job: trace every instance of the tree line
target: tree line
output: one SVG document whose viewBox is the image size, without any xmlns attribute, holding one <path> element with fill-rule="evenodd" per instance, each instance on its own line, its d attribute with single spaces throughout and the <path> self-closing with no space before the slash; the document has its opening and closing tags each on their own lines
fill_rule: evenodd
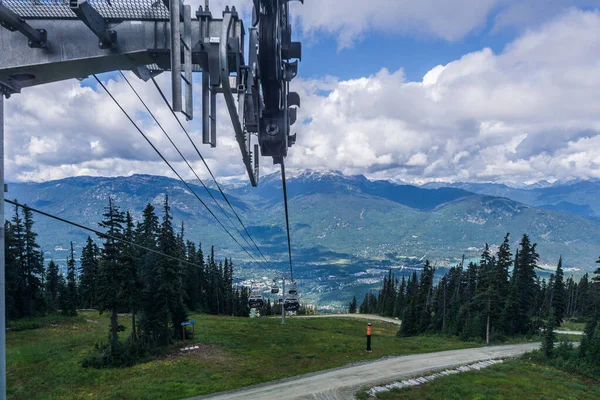
<svg viewBox="0 0 600 400">
<path fill-rule="evenodd" d="M 101 351 L 100 364 L 112 365 L 129 362 L 135 353 L 167 345 L 181 336 L 181 323 L 187 320 L 189 312 L 248 316 L 249 288 L 236 288 L 233 284 L 233 261 L 227 258 L 222 262 L 216 262 L 213 245 L 208 254 L 204 254 L 201 245 L 186 239 L 183 221 L 179 232 L 175 229 L 167 195 L 162 208 L 162 219 L 157 216 L 154 206 L 147 204 L 142 213 L 141 220 L 135 223 L 129 211 L 123 212 L 110 197 L 99 224 L 106 233 L 97 242 L 89 236 L 82 250 L 78 268 L 72 242 L 66 264 L 66 274 L 62 273 L 58 263 L 51 259 L 45 266 L 44 254 L 37 243 L 32 212 L 25 208 L 16 207 L 13 218 L 5 222 L 6 282 L 6 307 L 9 320 L 60 312 L 65 315 L 76 316 L 78 309 L 93 309 L 110 314 L 109 342 Z M 119 313 L 131 314 L 131 332 L 124 344 L 119 339 L 119 333 L 125 329 L 119 322 Z"/>
<path fill-rule="evenodd" d="M 379 294 L 367 293 L 357 310 L 361 313 L 375 313 L 403 320 L 398 336 L 410 336 L 428 332 L 433 332 L 456 335 L 466 339 L 480 338 L 486 341 L 499 340 L 506 336 L 537 334 L 551 315 L 555 326 L 559 326 L 566 317 L 590 318 L 598 308 L 591 299 L 600 295 L 600 288 L 593 283 L 600 280 L 598 276 L 590 279 L 586 273 L 577 284 L 571 276 L 565 281 L 562 258 L 558 260 L 556 272 L 550 275 L 549 279 L 541 279 L 537 273 L 539 257 L 534 243 L 524 234 L 513 257 L 507 234 L 495 254 L 486 243 L 478 263 L 470 262 L 466 267 L 463 262 L 452 268 L 435 283 L 434 279 L 435 269 L 427 260 L 420 275 L 415 271 L 406 279 L 397 280 L 390 271 L 383 281 Z M 356 310 L 356 302 L 354 298 L 349 310 Z"/>
</svg>

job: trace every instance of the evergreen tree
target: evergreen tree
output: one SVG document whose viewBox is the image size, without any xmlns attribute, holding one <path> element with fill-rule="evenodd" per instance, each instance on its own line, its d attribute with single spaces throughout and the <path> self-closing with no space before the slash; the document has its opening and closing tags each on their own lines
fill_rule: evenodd
<svg viewBox="0 0 600 400">
<path fill-rule="evenodd" d="M 124 214 L 109 196 L 109 205 L 104 208 L 103 219 L 100 223 L 110 237 L 105 237 L 99 265 L 97 292 L 97 299 L 100 312 L 107 311 L 111 313 L 110 324 L 110 347 L 112 356 L 117 356 L 119 345 L 118 333 L 120 329 L 118 321 L 118 310 L 123 304 L 121 296 L 121 288 L 124 273 L 122 261 L 123 242 L 117 239 L 123 238 L 123 225 L 125 222 Z"/>
<path fill-rule="evenodd" d="M 394 305 L 394 309 L 393 316 L 401 319 L 405 304 L 405 298 L 406 282 L 404 276 L 403 276 L 395 297 L 396 297 L 396 300 Z"/>
<path fill-rule="evenodd" d="M 535 271 L 539 257 L 536 251 L 536 244 L 531 244 L 528 236 L 525 233 L 520 243 L 520 249 L 517 253 L 509 291 L 510 291 L 505 312 L 505 318 L 508 319 L 507 329 L 509 334 L 525 334 L 535 329 L 531 324 L 533 315 L 533 307 L 535 298 L 537 291 Z"/>
<path fill-rule="evenodd" d="M 565 290 L 564 278 L 564 274 L 562 266 L 562 257 L 560 257 L 559 260 L 552 290 L 553 292 L 551 306 L 555 312 L 556 322 L 556 326 L 560 326 L 563 321 L 564 316 L 566 307 Z"/>
<path fill-rule="evenodd" d="M 60 277 L 59 268 L 57 264 L 51 259 L 47 268 L 46 274 L 45 289 L 47 294 L 48 300 L 48 307 L 51 312 L 55 312 L 58 308 L 59 295 L 60 283 Z"/>
<path fill-rule="evenodd" d="M 80 262 L 80 284 L 79 286 L 80 302 L 82 308 L 95 308 L 97 305 L 96 297 L 98 277 L 98 255 L 99 251 L 92 238 L 88 236 L 86 243 L 82 251 Z"/>
<path fill-rule="evenodd" d="M 77 316 L 77 307 L 78 301 L 77 297 L 76 268 L 76 263 L 74 257 L 74 251 L 73 244 L 71 241 L 70 246 L 70 256 L 67 260 L 67 274 L 65 291 L 61 299 L 61 306 L 63 315 L 70 316 Z"/>
<path fill-rule="evenodd" d="M 10 320 L 20 318 L 18 307 L 19 295 L 18 287 L 19 277 L 19 265 L 18 258 L 17 241 L 15 236 L 14 227 L 8 219 L 5 223 L 5 293 L 6 317 Z"/>
<path fill-rule="evenodd" d="M 487 242 L 480 263 L 480 279 L 479 289 L 474 300 L 481 311 L 481 315 L 482 321 L 485 321 L 485 340 L 488 345 L 491 340 L 491 334 L 493 326 L 496 326 L 502 311 L 504 303 L 502 295 L 502 290 L 506 283 L 502 281 L 504 267 L 490 254 Z"/>
<path fill-rule="evenodd" d="M 419 325 L 418 326 L 418 332 L 424 332 L 428 330 L 431 322 L 431 304 L 433 289 L 433 281 L 435 273 L 435 268 L 430 264 L 429 260 L 426 260 L 424 265 L 419 284 L 419 297 L 417 301 Z"/>
<path fill-rule="evenodd" d="M 417 273 L 414 270 L 412 277 L 409 278 L 407 285 L 407 304 L 403 313 L 402 324 L 398 334 L 401 336 L 412 336 L 418 333 L 419 327 L 419 313 L 420 309 L 419 304 L 419 285 Z"/>
<path fill-rule="evenodd" d="M 556 326 L 556 322 L 557 318 L 553 308 L 551 308 L 546 322 L 545 327 L 541 348 L 544 353 L 550 359 L 553 355 L 555 336 L 554 330 Z"/>
<path fill-rule="evenodd" d="M 36 241 L 38 235 L 33 230 L 34 221 L 32 211 L 28 209 L 24 209 L 23 213 L 24 217 L 24 242 L 25 252 L 25 269 L 22 273 L 25 275 L 27 288 L 27 315 L 33 315 L 36 313 L 43 312 L 44 306 L 42 290 L 42 279 L 44 272 L 43 255 L 39 246 Z"/>
<path fill-rule="evenodd" d="M 131 335 L 132 341 L 136 341 L 138 336 L 137 333 L 136 316 L 142 300 L 141 292 L 142 290 L 142 283 L 141 278 L 138 272 L 138 264 L 136 261 L 136 248 L 131 243 L 135 242 L 134 226 L 132 218 L 129 212 L 126 212 L 125 219 L 125 227 L 123 237 L 125 240 L 122 244 L 122 250 L 120 260 L 122 267 L 122 281 L 119 295 L 122 299 L 123 303 L 127 305 L 132 317 L 132 330 Z"/>
<path fill-rule="evenodd" d="M 359 313 L 362 314 L 367 314 L 368 312 L 368 293 L 366 293 L 364 298 L 359 307 Z"/>
<path fill-rule="evenodd" d="M 144 248 L 137 248 L 137 267 L 143 288 L 141 292 L 141 305 L 140 327 L 149 343 L 155 344 L 160 343 L 165 343 L 165 340 L 160 341 L 160 338 L 167 329 L 161 326 L 165 318 L 162 314 L 163 312 L 159 305 L 165 301 L 157 297 L 157 293 L 160 283 L 158 275 L 157 254 L 148 250 L 153 250 L 158 251 L 157 242 L 159 227 L 159 220 L 152 205 L 149 202 L 145 207 L 142 213 L 142 220 L 137 224 L 135 232 L 135 243 Z"/>
<path fill-rule="evenodd" d="M 191 241 L 187 241 L 186 250 L 187 256 L 187 260 L 189 263 L 184 266 L 185 272 L 186 294 L 186 305 L 189 310 L 195 311 L 199 311 L 200 307 L 200 297 L 201 293 L 200 288 L 200 273 L 198 265 L 199 264 L 198 255 L 195 244 Z"/>
<path fill-rule="evenodd" d="M 357 309 L 357 301 L 356 296 L 353 296 L 353 298 L 349 305 L 348 313 L 352 314 L 356 313 Z"/>
<path fill-rule="evenodd" d="M 28 317 L 43 313 L 45 308 L 42 290 L 42 280 L 44 272 L 43 255 L 36 241 L 37 234 L 33 230 L 34 221 L 31 210 L 24 209 L 22 219 L 18 207 L 16 207 L 14 216 L 8 230 L 8 240 L 5 244 L 6 255 L 11 257 L 6 268 L 6 275 L 7 283 L 11 283 L 12 287 L 8 289 L 9 299 L 14 306 L 12 312 L 16 318 Z"/>
<path fill-rule="evenodd" d="M 159 299 L 158 304 L 162 320 L 160 325 L 164 330 L 166 343 L 169 343 L 169 322 L 171 323 L 173 335 L 178 338 L 181 331 L 181 323 L 187 320 L 187 315 L 183 299 L 183 294 L 184 290 L 181 278 L 181 268 L 180 263 L 164 256 L 157 256 L 157 277 L 159 281 L 157 292 L 155 296 Z M 157 241 L 158 250 L 165 255 L 178 258 L 180 252 L 176 237 L 174 233 L 168 200 L 168 196 L 165 196 L 164 210 L 164 214 Z"/>
</svg>

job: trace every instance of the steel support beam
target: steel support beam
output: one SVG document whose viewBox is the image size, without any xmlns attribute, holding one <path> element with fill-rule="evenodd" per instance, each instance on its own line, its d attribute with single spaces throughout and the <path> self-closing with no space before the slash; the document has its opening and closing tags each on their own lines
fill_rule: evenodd
<svg viewBox="0 0 600 400">
<path fill-rule="evenodd" d="M 162 69 L 170 70 L 170 31 L 168 21 L 125 21 L 112 27 L 118 35 L 119 40 L 117 49 L 102 49 L 97 45 L 98 39 L 94 33 L 77 19 L 70 20 L 28 20 L 34 29 L 44 26 L 52 34 L 45 49 L 31 49 L 19 34 L 0 28 L 0 83 L 11 89 L 11 93 L 18 93 L 22 88 L 69 79 L 85 77 L 93 74 L 119 70 L 129 70 L 139 66 L 155 64 Z M 194 44 L 200 42 L 200 23 L 191 23 L 192 63 L 202 69 L 208 68 L 208 59 L 205 48 Z M 206 31 L 209 37 L 220 37 L 222 20 L 216 19 L 207 21 Z M 231 37 L 241 37 L 242 22 L 237 20 L 232 28 Z M 233 64 L 230 73 L 236 72 Z"/>
<path fill-rule="evenodd" d="M 26 22 L 15 13 L 0 2 L 0 25 L 5 28 L 11 31 L 18 31 L 27 38 L 29 47 L 36 48 L 41 48 L 46 47 L 47 33 L 45 29 L 34 29 Z"/>
</svg>

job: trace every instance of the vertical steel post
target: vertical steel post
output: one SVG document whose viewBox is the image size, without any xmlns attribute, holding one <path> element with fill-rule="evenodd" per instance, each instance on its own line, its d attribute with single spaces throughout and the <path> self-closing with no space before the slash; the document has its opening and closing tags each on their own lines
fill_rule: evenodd
<svg viewBox="0 0 600 400">
<path fill-rule="evenodd" d="M 182 94 L 181 71 L 181 30 L 180 23 L 181 19 L 180 0 L 170 0 L 169 4 L 170 18 L 171 48 L 171 63 L 172 85 L 172 107 L 175 112 L 182 112 Z"/>
<path fill-rule="evenodd" d="M 6 328 L 6 322 L 5 269 L 5 241 L 4 218 L 4 94 L 0 88 L 0 399 L 6 400 L 6 342 L 5 338 Z"/>
<path fill-rule="evenodd" d="M 283 290 L 282 295 L 282 300 L 283 300 L 281 305 L 282 315 L 282 324 L 285 324 L 285 312 L 284 308 L 285 296 L 285 279 L 283 279 L 282 290 Z"/>
<path fill-rule="evenodd" d="M 184 79 L 186 83 L 185 91 L 186 103 L 185 110 L 186 120 L 193 120 L 193 91 L 192 62 L 192 37 L 191 6 L 184 4 Z"/>
</svg>

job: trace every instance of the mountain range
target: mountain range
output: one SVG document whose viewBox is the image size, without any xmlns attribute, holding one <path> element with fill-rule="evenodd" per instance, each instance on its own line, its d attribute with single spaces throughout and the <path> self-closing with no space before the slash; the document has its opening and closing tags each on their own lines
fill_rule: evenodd
<svg viewBox="0 0 600 400">
<path fill-rule="evenodd" d="M 358 286 L 373 287 L 389 267 L 408 272 L 427 258 L 441 267 L 456 264 L 462 257 L 478 259 L 485 243 L 498 246 L 507 232 L 511 232 L 511 246 L 515 249 L 522 234 L 527 232 L 538 247 L 542 264 L 555 265 L 562 254 L 566 267 L 582 272 L 591 270 L 600 255 L 600 224 L 596 218 L 600 212 L 600 202 L 594 193 L 600 193 L 600 182 L 581 182 L 570 185 L 522 189 L 494 184 L 462 184 L 414 186 L 382 180 L 372 181 L 361 175 L 345 176 L 336 171 L 291 171 L 288 178 L 288 191 L 293 255 L 298 278 L 310 284 L 307 292 L 318 293 L 320 298 L 338 298 L 334 291 L 345 291 L 344 297 Z M 127 177 L 75 177 L 39 183 L 10 183 L 6 197 L 96 229 L 109 196 L 124 210 L 131 210 L 134 219 L 140 218 L 142 210 L 147 203 L 153 204 L 161 216 L 164 199 L 167 194 L 177 228 L 183 223 L 186 237 L 207 246 L 214 244 L 219 256 L 232 256 L 243 277 L 268 276 L 229 236 L 184 184 L 177 180 L 160 176 L 135 175 Z M 223 186 L 231 203 L 269 261 L 269 267 L 282 273 L 288 269 L 282 187 L 279 173 L 262 177 L 258 188 L 236 182 Z M 36 230 L 47 258 L 63 260 L 71 240 L 79 250 L 89 234 L 79 229 L 41 216 L 35 216 Z M 192 188 L 244 247 L 254 254 L 237 232 L 242 230 L 218 191 L 209 189 L 228 215 L 224 216 L 203 187 L 190 183 Z M 6 218 L 11 218 L 15 210 L 10 206 L 6 208 Z"/>
</svg>

